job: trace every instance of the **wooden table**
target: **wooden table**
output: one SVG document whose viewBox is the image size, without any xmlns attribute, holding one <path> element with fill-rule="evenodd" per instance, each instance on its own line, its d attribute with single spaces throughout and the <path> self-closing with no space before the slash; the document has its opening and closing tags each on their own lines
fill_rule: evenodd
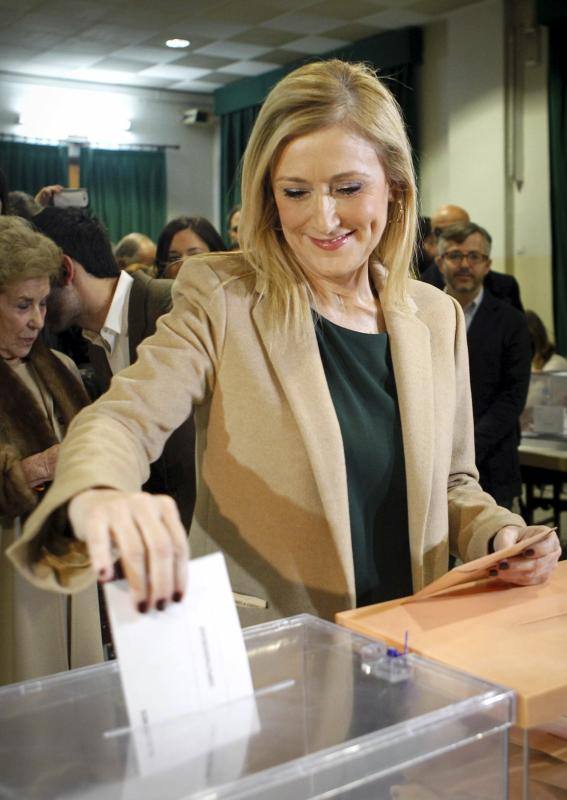
<svg viewBox="0 0 567 800">
<path fill-rule="evenodd" d="M 559 528 L 561 512 L 567 510 L 567 498 L 563 497 L 563 485 L 567 480 L 567 441 L 559 441 L 523 438 L 519 450 L 519 457 L 521 469 L 522 480 L 526 487 L 525 500 L 522 504 L 522 514 L 528 524 L 533 524 L 534 510 L 538 508 L 551 509 L 553 525 Z M 538 486 L 552 486 L 552 497 L 544 497 L 540 494 L 535 494 L 534 489 Z"/>
</svg>

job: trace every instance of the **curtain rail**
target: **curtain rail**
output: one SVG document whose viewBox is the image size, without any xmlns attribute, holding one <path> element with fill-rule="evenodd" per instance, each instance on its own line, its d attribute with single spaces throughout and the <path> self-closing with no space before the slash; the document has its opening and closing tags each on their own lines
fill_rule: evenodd
<svg viewBox="0 0 567 800">
<path fill-rule="evenodd" d="M 33 137 L 27 137 L 14 134 L 0 133 L 0 141 L 9 141 L 20 142 L 30 144 L 37 144 L 61 146 L 62 145 L 72 145 L 83 148 L 90 148 L 120 150 L 135 151 L 155 151 L 171 149 L 172 150 L 180 150 L 180 145 L 164 144 L 154 144 L 146 143 L 109 145 L 108 143 L 102 143 L 82 141 L 78 141 L 73 139 L 61 140 L 56 140 Z"/>
</svg>

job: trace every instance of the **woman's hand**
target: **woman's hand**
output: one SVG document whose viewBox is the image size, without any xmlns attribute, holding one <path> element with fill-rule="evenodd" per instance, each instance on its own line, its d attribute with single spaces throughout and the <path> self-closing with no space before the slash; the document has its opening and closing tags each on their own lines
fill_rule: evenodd
<svg viewBox="0 0 567 800">
<path fill-rule="evenodd" d="M 21 464 L 25 479 L 30 487 L 34 488 L 46 482 L 53 480 L 60 444 L 55 444 L 46 450 L 22 459 Z"/>
<path fill-rule="evenodd" d="M 525 585 L 544 583 L 551 575 L 561 555 L 561 546 L 556 532 L 546 526 L 535 526 L 521 527 L 509 525 L 502 528 L 495 537 L 493 546 L 495 552 L 510 546 L 542 531 L 549 531 L 548 535 L 538 543 L 531 546 L 519 555 L 499 562 L 497 573 L 500 580 L 514 584 Z"/>
<path fill-rule="evenodd" d="M 176 504 L 169 496 L 122 492 L 110 489 L 92 489 L 75 496 L 69 504 L 68 513 L 76 537 L 87 544 L 92 567 L 100 581 L 112 580 L 114 557 L 119 557 L 135 603 L 142 614 L 153 606 L 162 611 L 170 600 L 181 601 L 185 588 L 189 551 L 186 532 L 181 522 Z"/>
</svg>

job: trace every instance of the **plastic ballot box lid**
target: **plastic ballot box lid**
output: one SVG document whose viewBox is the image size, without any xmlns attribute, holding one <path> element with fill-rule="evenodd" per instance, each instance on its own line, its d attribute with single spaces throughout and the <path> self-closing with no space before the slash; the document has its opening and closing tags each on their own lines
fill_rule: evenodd
<svg viewBox="0 0 567 800">
<path fill-rule="evenodd" d="M 0 798 L 100 798 L 106 800 L 185 800 L 221 798 L 266 798 L 296 800 L 311 798 L 395 798 L 469 797 L 493 799 L 506 797 L 506 736 L 514 715 L 514 693 L 415 655 L 388 653 L 385 645 L 308 615 L 302 615 L 245 629 L 244 635 L 254 683 L 254 695 L 202 714 L 192 714 L 159 725 L 130 729 L 128 723 L 116 661 L 0 689 Z M 460 786 L 483 778 L 487 793 L 462 794 Z"/>
<path fill-rule="evenodd" d="M 560 562 L 548 583 L 531 586 L 512 586 L 496 580 L 457 588 L 448 592 L 409 602 L 405 599 L 340 613 L 336 616 L 339 623 L 360 633 L 386 641 L 393 645 L 403 642 L 407 631 L 410 650 L 515 690 L 517 694 L 518 725 L 527 728 L 550 722 L 567 711 L 567 562 Z"/>
</svg>

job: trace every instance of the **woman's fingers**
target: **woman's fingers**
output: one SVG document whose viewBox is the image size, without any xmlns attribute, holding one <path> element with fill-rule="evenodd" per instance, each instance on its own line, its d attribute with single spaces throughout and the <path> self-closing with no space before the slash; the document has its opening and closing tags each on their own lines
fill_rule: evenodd
<svg viewBox="0 0 567 800">
<path fill-rule="evenodd" d="M 122 513 L 113 520 L 111 531 L 121 562 L 122 568 L 130 589 L 133 601 L 138 610 L 144 614 L 150 607 L 150 600 L 151 594 L 147 566 L 148 562 L 145 544 L 137 525 L 131 515 Z"/>
<path fill-rule="evenodd" d="M 162 505 L 161 498 L 146 495 L 141 497 L 135 512 L 135 520 L 141 537 L 142 555 L 145 562 L 142 566 L 147 573 L 148 585 L 147 601 L 149 606 L 154 606 L 159 610 L 163 610 L 166 604 L 172 597 L 174 590 L 174 545 L 172 537 L 162 515 Z"/>
<path fill-rule="evenodd" d="M 141 612 L 153 606 L 161 610 L 172 600 L 180 600 L 185 590 L 188 559 L 189 555 L 186 532 L 182 524 L 174 501 L 169 496 L 156 496 L 143 493 L 126 493 L 113 490 L 100 489 L 83 492 L 69 503 L 69 516 L 76 536 L 87 544 L 92 565 L 100 581 L 111 579 L 113 572 L 113 558 L 118 554 L 135 603 Z"/>
<path fill-rule="evenodd" d="M 173 545 L 173 592 L 170 598 L 176 602 L 181 600 L 185 592 L 187 581 L 187 568 L 189 556 L 189 549 L 186 531 L 181 521 L 176 503 L 168 496 L 160 496 L 162 519 L 170 534 Z"/>
<path fill-rule="evenodd" d="M 505 560 L 500 563 L 498 570 L 498 577 L 503 581 L 510 583 L 521 585 L 527 585 L 543 583 L 549 579 L 561 555 L 561 548 L 558 546 L 555 550 L 536 558 L 529 558 L 520 556 Z"/>
<path fill-rule="evenodd" d="M 514 526 L 506 526 L 499 531 L 494 540 L 494 552 L 528 539 L 538 533 L 547 532 L 546 536 L 536 544 L 528 545 L 520 555 L 506 559 L 499 563 L 497 570 L 498 577 L 505 582 L 520 585 L 528 585 L 542 583 L 549 579 L 561 555 L 561 546 L 555 530 L 541 525 L 522 528 Z"/>
</svg>

